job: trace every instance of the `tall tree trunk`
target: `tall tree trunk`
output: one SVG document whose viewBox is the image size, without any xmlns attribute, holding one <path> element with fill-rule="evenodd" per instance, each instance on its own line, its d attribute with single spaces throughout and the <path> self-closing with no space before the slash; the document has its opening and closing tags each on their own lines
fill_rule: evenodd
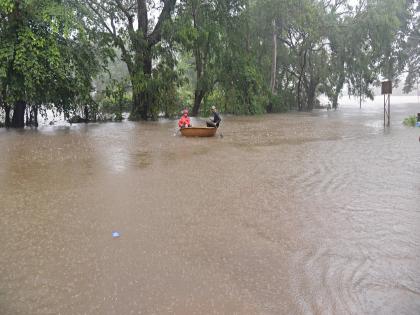
<svg viewBox="0 0 420 315">
<path fill-rule="evenodd" d="M 144 120 L 147 120 L 150 113 L 153 98 L 152 97 L 152 93 L 149 86 L 146 86 L 146 87 L 142 96 L 142 100 L 143 106 L 141 114 L 141 118 Z M 152 54 L 151 47 L 148 47 L 144 53 L 143 58 L 143 72 L 147 81 L 150 82 L 152 78 Z"/>
<path fill-rule="evenodd" d="M 205 92 L 201 90 L 197 90 L 195 91 L 194 104 L 192 112 L 192 116 L 196 116 L 198 115 L 201 104 L 202 101 L 205 95 Z"/>
<path fill-rule="evenodd" d="M 306 93 L 307 95 L 307 109 L 308 111 L 312 111 L 314 109 L 316 101 L 316 90 L 319 83 L 320 79 L 318 71 L 314 68 L 312 61 L 312 53 L 310 49 L 308 57 L 309 75 L 310 75 L 309 82 L 304 86 L 307 87 Z"/>
<path fill-rule="evenodd" d="M 26 105 L 25 112 L 26 122 L 26 126 L 30 126 L 31 124 L 31 120 L 29 116 L 30 105 L 29 107 L 27 106 Z"/>
<path fill-rule="evenodd" d="M 90 6 L 95 13 L 100 17 L 102 23 L 113 38 L 116 46 L 120 48 L 122 53 L 122 59 L 127 65 L 130 75 L 133 92 L 133 102 L 130 117 L 131 121 L 140 119 L 147 120 L 150 114 L 153 100 L 152 93 L 148 84 L 152 77 L 152 48 L 162 40 L 162 31 L 165 21 L 169 20 L 176 4 L 176 0 L 168 0 L 162 1 L 164 4 L 153 31 L 150 32 L 149 26 L 148 5 L 148 1 L 144 0 L 137 0 L 137 14 L 130 14 L 130 9 L 124 6 L 124 1 L 115 1 L 126 18 L 129 40 L 132 50 L 128 51 L 125 45 L 125 39 L 120 36 L 116 30 L 113 17 L 115 17 L 113 12 L 107 17 L 110 21 L 112 28 L 107 27 L 106 18 L 102 17 L 95 8 L 95 6 Z M 136 19 L 138 24 L 136 29 L 134 25 Z M 135 52 L 133 56 L 130 52 Z"/>
<path fill-rule="evenodd" d="M 24 128 L 25 124 L 24 118 L 25 116 L 26 102 L 25 102 L 21 100 L 15 103 L 13 115 L 12 120 L 12 125 L 10 125 L 14 128 Z"/>
<path fill-rule="evenodd" d="M 34 120 L 33 121 L 33 125 L 36 127 L 38 127 L 38 105 L 34 105 L 33 108 L 33 116 Z"/>
<path fill-rule="evenodd" d="M 297 89 L 297 100 L 298 110 L 300 111 L 302 110 L 301 99 L 301 92 L 302 78 L 303 74 L 301 73 L 300 72 L 299 77 Z"/>
<path fill-rule="evenodd" d="M 145 86 L 144 82 L 150 82 L 152 75 L 152 58 L 151 47 L 147 47 L 142 53 L 138 53 L 136 57 L 136 64 L 137 68 L 130 73 L 133 90 L 133 105 L 131 113 L 130 118 L 134 120 L 141 119 L 146 121 L 149 117 L 152 99 L 151 94 L 150 87 Z"/>
<path fill-rule="evenodd" d="M 339 93 L 336 92 L 338 91 L 336 91 L 333 96 L 332 105 L 332 107 L 335 111 L 338 107 L 338 103 Z"/>
<path fill-rule="evenodd" d="M 27 106 L 26 109 L 26 126 L 31 126 L 38 127 L 38 122 L 37 118 L 38 112 L 38 107 L 37 105 L 33 105 L 31 106 Z"/>
<path fill-rule="evenodd" d="M 303 63 L 301 67 L 301 70 L 299 74 L 298 84 L 297 91 L 297 95 L 298 107 L 299 111 L 301 111 L 303 110 L 303 106 L 301 102 L 301 97 L 302 85 L 305 73 L 304 71 L 305 71 L 307 58 L 307 54 L 308 50 L 306 49 L 305 49 L 303 57 Z"/>
<path fill-rule="evenodd" d="M 274 18 L 272 22 L 273 31 L 272 36 L 273 34 L 273 43 L 272 62 L 271 81 L 270 85 L 272 94 L 276 94 L 276 87 L 277 67 L 277 38 L 276 21 Z"/>
<path fill-rule="evenodd" d="M 206 91 L 205 92 L 205 87 L 203 85 L 203 79 L 204 73 L 203 62 L 200 50 L 197 46 L 194 51 L 196 67 L 196 84 L 195 93 L 194 104 L 192 112 L 192 116 L 196 116 L 198 115 L 202 100 L 204 98 Z"/>
<path fill-rule="evenodd" d="M 344 85 L 345 80 L 344 69 L 340 73 L 339 79 L 335 87 L 335 91 L 333 96 L 332 105 L 332 106 L 335 111 L 338 107 L 338 99 Z"/>
<path fill-rule="evenodd" d="M 11 127 L 10 114 L 10 109 L 11 109 L 9 105 L 6 104 L 4 107 L 5 111 L 5 125 L 7 128 Z"/>
<path fill-rule="evenodd" d="M 139 110 L 141 106 L 140 97 L 140 92 L 136 86 L 136 82 L 135 78 L 131 78 L 133 90 L 132 101 L 132 106 L 130 115 L 129 119 L 132 120 L 138 120 L 140 117 Z"/>
<path fill-rule="evenodd" d="M 139 117 L 143 120 L 148 120 L 149 115 L 150 103 L 150 93 L 146 90 L 144 90 L 139 93 L 137 98 L 139 105 L 140 106 L 138 111 Z"/>
<path fill-rule="evenodd" d="M 318 85 L 318 78 L 312 78 L 312 75 L 311 77 L 307 93 L 308 95 L 308 107 L 307 109 L 308 111 L 312 111 L 314 107 L 316 99 L 316 89 Z"/>
<path fill-rule="evenodd" d="M 194 103 L 192 111 L 192 116 L 197 116 L 199 112 L 202 101 L 206 93 L 206 88 L 203 83 L 203 77 L 205 76 L 204 65 L 205 60 L 203 54 L 204 54 L 197 40 L 196 40 L 194 49 L 193 50 L 195 60 L 196 72 L 196 84 L 194 96 Z M 199 14 L 198 9 L 198 2 L 192 1 L 192 15 L 193 27 L 198 31 L 198 20 L 197 15 Z"/>
<path fill-rule="evenodd" d="M 89 113 L 89 109 L 87 105 L 85 105 L 84 108 L 84 115 L 85 123 L 86 123 L 88 122 L 90 117 L 88 116 L 90 116 Z"/>
</svg>

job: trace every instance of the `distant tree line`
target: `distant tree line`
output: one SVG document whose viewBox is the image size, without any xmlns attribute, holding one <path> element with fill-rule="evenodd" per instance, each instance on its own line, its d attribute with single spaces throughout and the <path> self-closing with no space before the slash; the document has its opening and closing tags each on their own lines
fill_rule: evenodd
<svg viewBox="0 0 420 315">
<path fill-rule="evenodd" d="M 104 113 L 113 113 L 118 121 L 123 111 L 129 111 L 131 120 L 157 119 L 161 115 L 174 116 L 184 107 L 191 107 L 193 115 L 205 114 L 210 106 L 217 105 L 224 113 L 241 114 L 256 114 L 292 110 L 309 111 L 316 107 L 318 97 L 321 93 L 327 96 L 332 107 L 337 108 L 340 95 L 344 92 L 360 98 L 373 97 L 373 89 L 382 78 L 397 82 L 402 73 L 406 72 L 405 92 L 415 88 L 420 76 L 420 4 L 414 0 L 360 0 L 355 4 L 346 0 L 92 0 L 0 0 L 0 119 L 9 127 L 38 126 L 37 116 L 50 109 L 64 114 L 66 118 L 76 115 L 82 116 L 84 121 L 95 120 Z"/>
</svg>

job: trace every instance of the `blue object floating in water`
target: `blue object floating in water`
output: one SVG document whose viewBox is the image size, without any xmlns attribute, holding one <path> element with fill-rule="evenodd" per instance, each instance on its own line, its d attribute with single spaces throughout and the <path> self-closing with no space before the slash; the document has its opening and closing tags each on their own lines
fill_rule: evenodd
<svg viewBox="0 0 420 315">
<path fill-rule="evenodd" d="M 112 233 L 112 237 L 115 238 L 116 238 L 120 237 L 120 233 L 116 231 L 113 231 Z"/>
</svg>

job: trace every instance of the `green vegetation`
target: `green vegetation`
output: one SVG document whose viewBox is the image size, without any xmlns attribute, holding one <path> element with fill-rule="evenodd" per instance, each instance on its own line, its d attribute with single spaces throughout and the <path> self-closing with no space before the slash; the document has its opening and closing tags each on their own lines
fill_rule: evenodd
<svg viewBox="0 0 420 315">
<path fill-rule="evenodd" d="M 193 115 L 207 115 L 210 107 L 215 105 L 225 113 L 240 114 L 257 114 L 292 110 L 309 111 L 317 106 L 317 98 L 321 93 L 327 96 L 334 109 L 339 108 L 338 99 L 346 86 L 349 94 L 361 98 L 373 98 L 373 89 L 383 78 L 395 81 L 403 71 L 409 71 L 404 90 L 411 91 L 420 79 L 420 4 L 413 0 L 354 1 L 300 0 L 167 0 L 163 1 L 129 0 L 0 0 L 0 112 L 6 126 L 22 127 L 26 124 L 37 126 L 38 113 L 44 114 L 50 109 L 81 121 L 121 119 L 123 112 L 129 112 L 132 120 L 177 116 L 183 107 L 191 107 Z"/>
<path fill-rule="evenodd" d="M 403 124 L 407 126 L 414 127 L 416 126 L 417 118 L 415 115 L 411 115 L 413 116 L 410 116 L 404 119 Z"/>
<path fill-rule="evenodd" d="M 1 106 L 4 110 L 6 116 L 5 121 L 7 126 L 18 127 L 24 127 L 25 110 L 29 112 L 27 124 L 38 125 L 37 118 L 40 108 L 53 108 L 64 113 L 68 117 L 72 111 L 82 108 L 88 113 L 88 107 L 92 104 L 90 95 L 91 89 L 91 79 L 99 70 L 99 63 L 95 56 L 97 52 L 94 48 L 94 38 L 85 32 L 76 11 L 66 2 L 51 0 L 0 0 L 0 84 Z M 10 122 L 10 110 L 14 112 Z"/>
</svg>

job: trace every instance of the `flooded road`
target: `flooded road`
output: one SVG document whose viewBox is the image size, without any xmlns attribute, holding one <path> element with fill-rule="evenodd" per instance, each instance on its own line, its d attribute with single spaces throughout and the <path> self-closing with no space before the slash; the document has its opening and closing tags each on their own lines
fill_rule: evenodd
<svg viewBox="0 0 420 315">
<path fill-rule="evenodd" d="M 14 131 L 0 130 L 0 314 L 334 314 L 420 314 L 420 130 L 401 125 L 403 118 L 420 111 L 418 105 L 393 106 L 392 128 L 384 130 L 380 106 L 363 109 L 346 107 L 336 112 L 295 113 L 254 117 L 226 117 L 219 131 L 224 136 L 207 139 L 186 139 L 176 134 L 175 122 L 139 123 L 130 122 L 57 127 L 47 126 L 34 130 Z M 113 230 L 121 234 L 120 238 L 112 238 Z"/>
</svg>

